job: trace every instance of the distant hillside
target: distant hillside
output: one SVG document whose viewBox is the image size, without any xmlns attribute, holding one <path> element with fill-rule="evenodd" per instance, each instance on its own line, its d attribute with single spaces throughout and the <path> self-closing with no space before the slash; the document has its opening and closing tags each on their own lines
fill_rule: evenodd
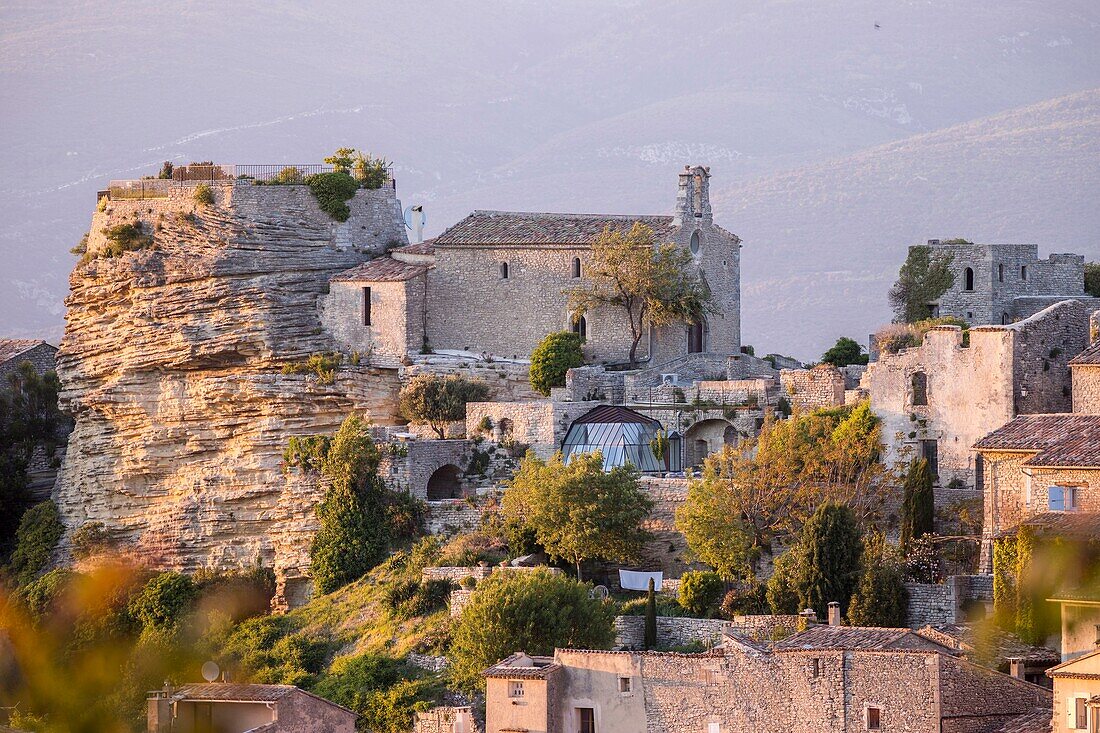
<svg viewBox="0 0 1100 733">
<path fill-rule="evenodd" d="M 909 245 L 929 238 L 962 236 L 979 242 L 1038 242 L 1041 254 L 1072 251 L 1100 259 L 1100 90 L 1090 90 L 868 150 L 849 157 L 714 191 L 714 209 L 743 240 L 743 313 L 745 338 L 760 350 L 787 349 L 804 358 L 817 358 L 841 333 L 861 339 L 891 316 L 885 296 Z"/>
</svg>

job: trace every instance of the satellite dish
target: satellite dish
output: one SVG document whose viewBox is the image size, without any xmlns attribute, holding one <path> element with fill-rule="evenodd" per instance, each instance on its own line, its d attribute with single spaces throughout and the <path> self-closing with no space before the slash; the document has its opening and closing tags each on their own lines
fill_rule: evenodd
<svg viewBox="0 0 1100 733">
<path fill-rule="evenodd" d="M 201 672 L 203 678 L 209 683 L 211 683 L 218 679 L 220 672 L 219 666 L 214 661 L 207 661 L 202 665 Z"/>
<path fill-rule="evenodd" d="M 423 205 L 413 205 L 405 208 L 404 213 L 404 221 L 407 228 L 416 232 L 416 242 L 423 242 L 423 228 L 426 223 L 426 218 L 423 209 Z"/>
<path fill-rule="evenodd" d="M 597 599 L 602 600 L 606 600 L 609 596 L 609 590 L 606 586 L 602 585 L 596 585 L 592 590 L 592 596 Z"/>
</svg>

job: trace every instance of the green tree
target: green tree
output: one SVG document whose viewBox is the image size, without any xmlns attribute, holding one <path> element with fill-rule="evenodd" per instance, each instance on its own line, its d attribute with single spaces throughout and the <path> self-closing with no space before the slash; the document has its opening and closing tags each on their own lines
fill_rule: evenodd
<svg viewBox="0 0 1100 733">
<path fill-rule="evenodd" d="M 544 395 L 549 395 L 551 388 L 564 386 L 567 369 L 583 366 L 584 362 L 580 336 L 574 333 L 563 331 L 546 335 L 531 353 L 529 374 L 532 388 Z"/>
<path fill-rule="evenodd" d="M 46 501 L 32 507 L 23 514 L 16 532 L 16 545 L 11 557 L 8 569 L 16 584 L 22 586 L 34 580 L 49 563 L 52 553 L 64 532 L 64 528 L 56 504 L 52 501 Z"/>
<path fill-rule="evenodd" d="M 752 564 L 756 557 L 753 533 L 746 527 L 749 520 L 737 507 L 741 504 L 739 490 L 755 488 L 722 479 L 728 463 L 735 460 L 732 448 L 728 447 L 724 452 L 705 461 L 702 480 L 693 480 L 689 483 L 687 499 L 675 512 L 675 526 L 685 536 L 689 549 L 697 559 L 713 567 L 722 578 L 731 581 L 742 576 L 752 575 Z"/>
<path fill-rule="evenodd" d="M 644 635 L 643 644 L 643 648 L 647 650 L 655 648 L 657 644 L 657 610 L 656 605 L 655 580 L 651 577 L 648 582 L 647 596 L 645 610 Z"/>
<path fill-rule="evenodd" d="M 905 478 L 902 510 L 901 515 L 900 541 L 902 549 L 907 551 L 912 541 L 933 532 L 934 512 L 934 500 L 933 479 L 927 459 L 914 459 L 910 464 Z"/>
<path fill-rule="evenodd" d="M 773 575 L 767 580 L 765 595 L 768 606 L 773 614 L 784 615 L 799 613 L 805 608 L 800 606 L 798 593 L 795 585 L 797 576 L 804 564 L 804 552 L 802 547 L 796 544 L 789 548 L 774 561 Z"/>
<path fill-rule="evenodd" d="M 928 303 L 937 299 L 953 285 L 954 277 L 950 269 L 953 256 L 945 252 L 934 253 L 930 246 L 919 245 L 909 248 L 907 259 L 900 269 L 898 278 L 888 295 L 895 314 L 895 320 L 899 322 L 912 323 L 931 316 Z"/>
<path fill-rule="evenodd" d="M 886 543 L 885 538 L 879 533 L 872 533 L 866 541 L 863 556 L 863 571 L 849 606 L 847 615 L 850 623 L 857 626 L 906 627 L 909 597 L 898 553 Z"/>
<path fill-rule="evenodd" d="M 198 596 L 198 591 L 190 576 L 177 572 L 162 572 L 150 579 L 129 603 L 128 612 L 143 625 L 144 629 L 166 629 L 174 627 L 180 623 Z"/>
<path fill-rule="evenodd" d="M 629 464 L 604 472 L 602 456 L 598 453 L 577 454 L 566 464 L 559 453 L 546 462 L 530 453 L 522 462 L 502 500 L 502 512 L 505 518 L 528 525 L 534 530 L 536 540 L 552 558 L 572 561 L 581 579 L 581 562 L 597 558 L 617 562 L 627 562 L 635 558 L 649 535 L 641 526 L 654 505 L 638 482 L 639 472 Z"/>
<path fill-rule="evenodd" d="M 835 601 L 840 604 L 841 614 L 845 614 L 860 577 L 863 542 L 858 522 L 851 509 L 843 505 L 827 503 L 820 506 L 803 528 L 798 541 L 804 554 L 795 573 L 793 586 L 802 608 L 813 608 L 821 619 L 826 617 L 828 602 Z"/>
<path fill-rule="evenodd" d="M 701 320 L 706 314 L 715 311 L 712 296 L 702 277 L 693 270 L 691 253 L 673 243 L 658 243 L 652 229 L 637 222 L 627 234 L 606 228 L 593 243 L 588 267 L 587 284 L 567 290 L 572 316 L 575 321 L 588 311 L 604 306 L 620 309 L 626 316 L 631 330 L 630 363 L 636 363 L 638 346 L 648 326 L 664 326 Z"/>
<path fill-rule="evenodd" d="M 841 336 L 834 345 L 823 354 L 820 361 L 824 363 L 829 363 L 839 367 L 851 365 L 868 364 L 868 355 L 864 353 L 862 347 L 853 339 Z"/>
<path fill-rule="evenodd" d="M 317 593 L 329 593 L 360 577 L 384 559 L 391 536 L 386 515 L 386 489 L 377 473 L 380 455 L 369 435 L 362 419 L 353 415 L 344 420 L 322 462 L 322 472 L 330 484 L 318 509 L 320 524 L 311 548 L 311 568 Z"/>
<path fill-rule="evenodd" d="M 690 571 L 683 574 L 679 588 L 678 598 L 680 605 L 697 617 L 709 617 L 714 614 L 725 591 L 725 584 L 717 573 L 705 571 Z"/>
<path fill-rule="evenodd" d="M 1085 263 L 1084 270 L 1084 289 L 1085 293 L 1093 297 L 1100 297 L 1100 263 L 1093 262 Z"/>
<path fill-rule="evenodd" d="M 613 603 L 589 597 L 590 586 L 542 569 L 527 573 L 497 573 L 480 583 L 452 629 L 449 673 L 456 688 L 472 693 L 483 689 L 482 671 L 489 666 L 517 651 L 535 655 L 549 655 L 558 647 L 589 649 L 608 649 L 614 641 L 613 623 L 615 608 Z"/>
<path fill-rule="evenodd" d="M 467 402 L 487 401 L 490 391 L 484 382 L 465 379 L 455 374 L 444 377 L 428 373 L 416 375 L 402 388 L 399 398 L 400 410 L 405 417 L 415 423 L 428 424 L 442 440 L 445 436 L 448 423 L 465 419 Z"/>
</svg>

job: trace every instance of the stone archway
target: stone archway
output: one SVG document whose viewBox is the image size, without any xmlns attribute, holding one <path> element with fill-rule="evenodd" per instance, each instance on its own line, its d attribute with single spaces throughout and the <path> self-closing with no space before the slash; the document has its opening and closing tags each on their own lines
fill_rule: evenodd
<svg viewBox="0 0 1100 733">
<path fill-rule="evenodd" d="M 426 492 L 428 501 L 436 501 L 461 498 L 462 494 L 461 481 L 462 470 L 454 464 L 447 464 L 434 471 L 428 480 Z"/>
<path fill-rule="evenodd" d="M 684 433 L 685 447 L 685 466 L 699 466 L 708 455 L 721 450 L 724 445 L 736 442 L 737 432 L 733 425 L 725 419 L 714 418 L 699 421 L 690 426 Z"/>
</svg>

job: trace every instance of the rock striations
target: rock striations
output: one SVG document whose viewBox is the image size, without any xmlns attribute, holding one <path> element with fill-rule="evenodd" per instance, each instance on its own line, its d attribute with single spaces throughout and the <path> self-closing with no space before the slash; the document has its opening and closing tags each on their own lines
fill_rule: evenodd
<svg viewBox="0 0 1100 733">
<path fill-rule="evenodd" d="M 314 375 L 282 374 L 284 364 L 336 348 L 318 320 L 317 297 L 327 291 L 329 277 L 407 239 L 394 188 L 358 192 L 349 203 L 353 215 L 339 224 L 320 210 L 306 186 L 258 186 L 230 182 L 214 186 L 214 205 L 196 205 L 191 187 L 175 184 L 166 198 L 109 201 L 93 217 L 85 259 L 72 273 L 65 334 L 58 357 L 63 407 L 75 415 L 75 426 L 54 495 L 69 530 L 91 521 L 103 522 L 121 544 L 158 566 L 185 569 L 243 566 L 260 560 L 286 580 L 304 577 L 319 490 L 315 484 L 281 472 L 281 453 L 292 435 L 333 432 L 350 411 L 364 412 L 378 424 L 392 424 L 398 380 L 396 371 L 354 366 L 342 368 L 331 385 Z M 153 243 L 115 257 L 95 256 L 109 246 L 108 229 L 137 222 Z"/>
</svg>

